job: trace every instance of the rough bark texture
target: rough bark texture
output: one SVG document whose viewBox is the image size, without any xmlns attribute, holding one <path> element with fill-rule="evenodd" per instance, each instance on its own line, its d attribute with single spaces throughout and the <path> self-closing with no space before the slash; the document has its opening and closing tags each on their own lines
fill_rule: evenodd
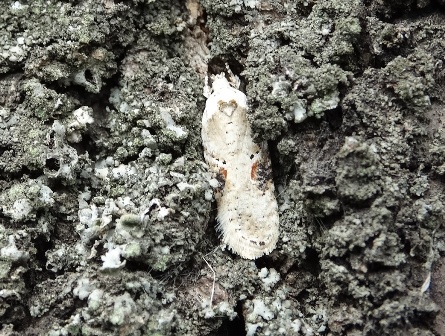
<svg viewBox="0 0 445 336">
<path fill-rule="evenodd" d="M 3 1 L 0 17 L 0 334 L 5 335 L 445 335 L 445 242 L 444 235 L 445 131 L 445 1 L 341 0 L 186 0 L 105 0 L 37 1 Z M 256 141 L 269 141 L 280 217 L 280 236 L 277 248 L 269 255 L 252 262 L 220 248 L 215 229 L 214 179 L 204 162 L 199 126 L 205 103 L 202 91 L 206 75 L 224 72 L 226 63 L 239 76 L 250 105 L 249 118 Z"/>
</svg>

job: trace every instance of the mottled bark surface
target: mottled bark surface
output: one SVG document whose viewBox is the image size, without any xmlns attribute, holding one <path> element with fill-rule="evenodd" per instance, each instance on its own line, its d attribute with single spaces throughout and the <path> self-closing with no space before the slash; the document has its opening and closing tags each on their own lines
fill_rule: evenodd
<svg viewBox="0 0 445 336">
<path fill-rule="evenodd" d="M 445 1 L 267 0 L 200 1 L 128 0 L 4 1 L 0 15 L 0 319 L 2 335 L 445 335 L 445 247 L 444 242 L 445 122 Z M 248 116 L 256 142 L 269 141 L 280 220 L 280 237 L 275 251 L 252 262 L 221 248 L 215 229 L 214 191 L 219 182 L 204 163 L 200 129 L 205 102 L 203 91 L 206 75 L 224 72 L 227 64 L 240 79 L 250 107 Z"/>
</svg>

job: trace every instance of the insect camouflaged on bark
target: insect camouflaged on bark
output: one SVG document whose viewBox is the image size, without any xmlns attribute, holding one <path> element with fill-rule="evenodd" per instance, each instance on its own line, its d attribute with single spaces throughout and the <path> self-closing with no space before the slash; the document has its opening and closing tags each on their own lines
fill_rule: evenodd
<svg viewBox="0 0 445 336">
<path fill-rule="evenodd" d="M 227 246 L 242 257 L 248 259 L 255 259 L 269 253 L 275 248 L 279 233 L 279 224 L 278 209 L 274 191 L 274 186 L 271 176 L 271 165 L 266 141 L 260 145 L 253 141 L 250 127 L 247 117 L 247 99 L 245 94 L 239 90 L 239 79 L 229 71 L 231 77 L 229 82 L 223 73 L 214 76 L 211 90 L 206 84 L 204 92 L 207 97 L 206 107 L 202 119 L 202 137 L 205 159 L 212 171 L 224 182 L 216 193 L 216 198 L 218 209 L 217 219 L 218 223 L 217 229 L 221 235 L 223 244 Z"/>
</svg>

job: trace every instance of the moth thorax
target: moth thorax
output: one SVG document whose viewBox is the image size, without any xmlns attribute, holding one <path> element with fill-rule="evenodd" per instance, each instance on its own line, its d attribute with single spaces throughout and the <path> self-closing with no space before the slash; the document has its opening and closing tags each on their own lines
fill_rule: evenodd
<svg viewBox="0 0 445 336">
<path fill-rule="evenodd" d="M 237 109 L 238 105 L 235 100 L 231 100 L 229 101 L 220 101 L 218 102 L 219 108 L 220 111 L 230 117 L 231 117 L 235 110 Z"/>
</svg>

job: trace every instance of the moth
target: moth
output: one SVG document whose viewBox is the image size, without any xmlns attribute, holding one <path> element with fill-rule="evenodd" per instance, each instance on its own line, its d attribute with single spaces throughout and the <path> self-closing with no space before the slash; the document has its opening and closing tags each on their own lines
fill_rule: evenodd
<svg viewBox="0 0 445 336">
<path fill-rule="evenodd" d="M 255 259 L 269 253 L 275 248 L 279 234 L 279 222 L 278 209 L 272 176 L 271 163 L 266 141 L 260 144 L 253 142 L 250 125 L 247 118 L 248 105 L 246 95 L 239 90 L 239 79 L 229 71 L 230 82 L 223 73 L 213 76 L 213 81 L 211 89 L 206 82 L 204 93 L 207 98 L 205 110 L 202 119 L 202 141 L 204 149 L 204 157 L 211 171 L 216 174 L 220 182 L 220 187 L 216 190 L 217 214 L 217 230 L 220 234 L 223 244 L 242 257 L 248 259 Z"/>
</svg>

